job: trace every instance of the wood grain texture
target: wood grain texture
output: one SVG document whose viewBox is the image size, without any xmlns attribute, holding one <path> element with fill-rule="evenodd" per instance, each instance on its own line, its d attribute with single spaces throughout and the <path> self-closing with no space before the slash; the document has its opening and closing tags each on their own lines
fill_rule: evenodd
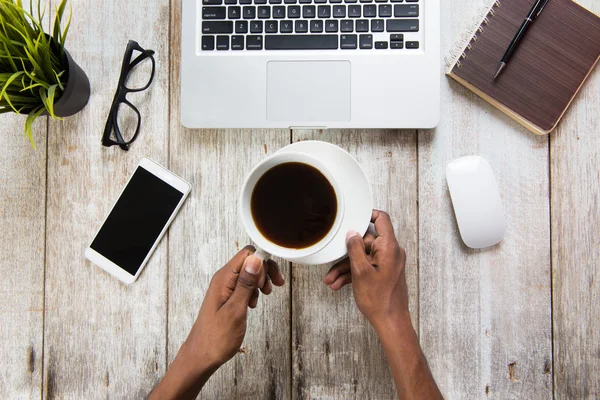
<svg viewBox="0 0 600 400">
<path fill-rule="evenodd" d="M 321 281 L 330 266 L 307 266 L 294 264 L 292 272 L 292 309 L 293 399 L 389 399 L 395 397 L 394 384 L 376 333 L 356 307 L 351 287 L 334 292 Z M 407 251 L 407 277 L 409 285 L 411 313 L 414 325 L 418 327 L 417 206 L 416 136 L 414 131 L 375 130 L 335 131 L 294 131 L 293 141 L 310 140 L 320 140 L 339 145 L 357 158 L 371 181 L 375 207 L 390 212 L 400 244 Z"/>
<path fill-rule="evenodd" d="M 552 239 L 554 341 L 554 366 L 555 398 L 560 399 L 600 399 L 600 176 L 600 71 L 596 68 L 556 132 L 550 138 L 551 149 Z M 600 15 L 600 0 L 587 0 L 580 3 Z"/>
<path fill-rule="evenodd" d="M 419 132 L 419 184 L 420 316 L 421 342 L 439 387 L 447 399 L 496 398 L 500 399 L 515 398 L 544 399 L 552 397 L 551 307 L 548 138 L 535 136 L 449 78 L 442 81 L 442 121 L 436 130 Z M 488 160 L 495 174 L 503 201 L 508 228 L 503 242 L 487 250 L 469 250 L 461 241 L 455 219 L 445 177 L 446 166 L 452 159 L 473 154 L 481 155 Z M 477 1 L 442 3 L 442 31 L 452 34 L 443 35 L 443 53 L 449 53 L 453 38 L 458 38 L 477 10 Z"/>
<path fill-rule="evenodd" d="M 236 252 L 250 242 L 239 220 L 237 210 L 237 200 L 245 178 L 255 164 L 288 144 L 290 140 L 290 130 L 194 130 L 183 128 L 180 123 L 180 27 L 181 3 L 174 1 L 172 13 L 171 56 L 171 168 L 192 184 L 191 194 L 169 233 L 169 278 L 168 361 L 172 362 L 193 324 L 213 274 L 225 264 Z M 290 284 L 288 263 L 279 261 L 287 284 L 281 288 L 276 287 L 268 297 L 261 294 L 257 309 L 249 311 L 246 336 L 240 352 L 211 377 L 199 397 L 207 399 L 289 399 L 290 383 Z"/>
<path fill-rule="evenodd" d="M 45 228 L 46 168 L 46 141 L 47 123 L 46 118 L 40 118 L 34 125 L 34 134 L 37 150 L 32 149 L 28 139 L 23 136 L 25 116 L 2 115 L 2 128 L 0 132 L 0 140 L 3 144 L 0 153 L 0 254 L 0 398 L 27 398 L 40 397 L 42 382 L 43 300 Z"/>
<path fill-rule="evenodd" d="M 46 398 L 143 398 L 165 373 L 167 244 L 164 239 L 136 283 L 128 287 L 84 259 L 84 251 L 142 156 L 148 156 L 163 164 L 168 162 L 168 76 L 169 0 L 154 1 L 151 7 L 142 7 L 136 2 L 108 1 L 99 6 L 83 0 L 71 0 L 73 17 L 67 48 L 91 79 L 92 95 L 86 108 L 76 116 L 50 124 L 48 164 L 48 198 L 45 347 L 44 358 L 44 393 Z M 149 91 L 127 98 L 139 108 L 142 117 L 141 134 L 128 153 L 116 147 L 103 148 L 100 141 L 112 98 L 117 85 L 123 55 L 128 39 L 135 39 L 144 47 L 156 51 L 157 74 Z M 125 121 L 126 126 L 134 121 Z"/>
</svg>

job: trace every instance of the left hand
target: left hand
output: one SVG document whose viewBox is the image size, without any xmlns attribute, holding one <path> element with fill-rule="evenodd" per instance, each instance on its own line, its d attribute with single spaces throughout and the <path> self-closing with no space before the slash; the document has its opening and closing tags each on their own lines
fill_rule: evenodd
<svg viewBox="0 0 600 400">
<path fill-rule="evenodd" d="M 272 284 L 283 287 L 284 279 L 275 261 L 271 260 L 264 262 L 254 255 L 255 249 L 251 246 L 247 246 L 236 254 L 232 259 L 213 276 L 196 321 L 184 345 L 186 350 L 194 354 L 194 359 L 208 361 L 213 368 L 217 368 L 233 357 L 240 350 L 246 331 L 246 320 L 248 307 L 256 308 L 260 289 L 266 296 L 272 292 Z"/>
</svg>

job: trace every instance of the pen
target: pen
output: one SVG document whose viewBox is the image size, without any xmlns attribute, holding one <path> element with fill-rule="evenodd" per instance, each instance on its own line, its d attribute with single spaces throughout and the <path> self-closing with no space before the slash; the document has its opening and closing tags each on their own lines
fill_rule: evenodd
<svg viewBox="0 0 600 400">
<path fill-rule="evenodd" d="M 497 71 L 494 77 L 495 80 L 499 76 L 502 71 L 506 66 L 512 54 L 517 47 L 520 41 L 523 37 L 528 28 L 532 23 L 541 13 L 549 0 L 537 0 L 533 6 L 514 37 L 508 47 L 501 60 Z"/>
</svg>

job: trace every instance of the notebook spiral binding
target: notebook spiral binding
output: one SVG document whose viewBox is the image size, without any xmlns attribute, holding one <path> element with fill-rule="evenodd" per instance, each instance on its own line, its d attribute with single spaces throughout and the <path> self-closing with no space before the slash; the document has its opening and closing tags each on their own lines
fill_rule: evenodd
<svg viewBox="0 0 600 400">
<path fill-rule="evenodd" d="M 467 31 L 461 36 L 461 42 L 456 43 L 449 56 L 444 59 L 449 73 L 455 67 L 462 68 L 461 60 L 468 58 L 468 51 L 473 48 L 474 44 L 478 39 L 478 33 L 484 33 L 484 26 L 490 24 L 490 18 L 494 16 L 496 9 L 502 5 L 500 0 L 494 0 L 491 6 L 482 7 L 478 15 L 473 20 Z"/>
</svg>

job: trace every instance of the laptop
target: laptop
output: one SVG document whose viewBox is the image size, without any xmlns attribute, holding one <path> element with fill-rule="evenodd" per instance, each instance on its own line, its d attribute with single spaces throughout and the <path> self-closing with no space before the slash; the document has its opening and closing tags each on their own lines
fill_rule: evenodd
<svg viewBox="0 0 600 400">
<path fill-rule="evenodd" d="M 181 121 L 188 128 L 293 128 L 316 129 L 339 128 L 433 128 L 438 124 L 440 111 L 440 0 L 182 0 Z"/>
</svg>

